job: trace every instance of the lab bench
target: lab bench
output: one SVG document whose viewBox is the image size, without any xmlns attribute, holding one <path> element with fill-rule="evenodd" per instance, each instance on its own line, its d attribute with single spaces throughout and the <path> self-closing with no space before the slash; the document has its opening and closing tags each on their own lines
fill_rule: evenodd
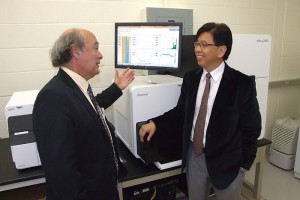
<svg viewBox="0 0 300 200">
<path fill-rule="evenodd" d="M 38 193 L 37 198 L 45 194 L 45 177 L 44 172 L 41 166 L 27 169 L 17 170 L 12 160 L 9 139 L 5 138 L 6 139 L 0 139 L 0 197 L 10 195 L 8 199 L 19 199 L 13 195 L 16 195 L 29 194 L 33 195 L 32 191 Z M 118 150 L 122 161 L 128 171 L 126 175 L 119 178 L 118 188 L 120 197 L 120 199 L 123 199 L 124 193 L 128 188 L 155 181 L 169 179 L 180 179 L 185 175 L 180 172 L 182 172 L 181 167 L 176 167 L 164 170 L 160 170 L 153 164 L 146 165 L 140 160 L 135 158 L 123 144 L 118 140 Z M 257 156 L 253 165 L 255 171 L 254 184 L 246 180 L 244 182 L 244 186 L 242 190 L 242 194 L 246 199 L 253 200 L 259 200 L 264 199 L 261 195 L 262 182 L 263 176 L 263 164 L 265 161 L 265 157 L 266 147 L 272 142 L 264 138 L 259 140 L 258 141 L 258 145 Z M 27 191 L 31 188 L 34 189 L 30 192 Z M 27 192 L 23 192 L 26 188 Z"/>
</svg>

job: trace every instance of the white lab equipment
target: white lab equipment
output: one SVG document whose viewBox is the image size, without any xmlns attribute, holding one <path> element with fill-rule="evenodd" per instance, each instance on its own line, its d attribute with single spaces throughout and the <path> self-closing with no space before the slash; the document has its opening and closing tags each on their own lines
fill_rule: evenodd
<svg viewBox="0 0 300 200">
<path fill-rule="evenodd" d="M 297 148 L 295 161 L 294 172 L 294 176 L 299 179 L 300 179 L 300 138 L 298 133 L 298 137 Z M 300 132 L 300 129 L 299 130 Z"/>
<path fill-rule="evenodd" d="M 273 128 L 272 135 L 272 142 L 271 146 L 269 150 L 269 162 L 283 169 L 287 170 L 291 170 L 294 168 L 295 162 L 296 151 L 297 145 L 298 135 L 300 124 L 300 119 L 294 119 L 290 117 L 284 117 L 286 118 L 279 119 L 275 121 L 275 124 Z"/>
<path fill-rule="evenodd" d="M 140 158 L 137 151 L 137 140 L 139 140 L 136 135 L 136 124 L 162 114 L 175 106 L 178 100 L 180 93 L 182 81 L 182 78 L 166 75 L 151 75 L 147 76 L 137 76 L 132 84 L 123 91 L 123 95 L 113 104 L 114 112 L 114 124 L 116 129 L 116 133 L 121 140 L 125 145 L 133 154 L 136 158 Z M 182 161 L 176 161 L 169 167 L 180 165 Z M 155 163 L 158 167 L 162 169 L 170 165 L 160 166 L 163 164 Z"/>
<path fill-rule="evenodd" d="M 132 153 L 135 157 L 140 158 L 137 152 L 137 141 L 138 139 L 136 133 L 136 123 L 147 120 L 158 115 L 162 114 L 175 106 L 179 98 L 182 79 L 180 78 L 167 75 L 151 75 L 149 76 L 137 76 L 133 83 L 125 90 L 123 96 L 118 99 L 113 106 L 114 114 L 114 124 L 116 128 L 116 134 Z M 231 53 L 228 60 L 226 62 L 232 67 L 250 76 L 251 75 L 255 76 L 257 94 L 262 120 L 262 131 L 259 139 L 263 138 L 265 129 L 267 103 L 269 74 L 271 50 L 271 37 L 268 35 L 246 34 L 233 34 L 233 44 Z M 160 169 L 168 168 L 180 164 L 180 161 L 170 165 L 158 166 Z M 150 81 L 147 82 L 147 78 L 158 84 L 149 84 Z"/>
<path fill-rule="evenodd" d="M 10 99 L 5 108 L 5 112 L 9 134 L 9 138 L 11 147 L 12 158 L 16 168 L 19 169 L 23 169 L 42 165 L 41 163 L 33 131 L 32 118 L 32 112 L 35 100 L 37 95 L 39 91 L 37 90 L 32 91 L 28 91 L 14 92 Z"/>
</svg>

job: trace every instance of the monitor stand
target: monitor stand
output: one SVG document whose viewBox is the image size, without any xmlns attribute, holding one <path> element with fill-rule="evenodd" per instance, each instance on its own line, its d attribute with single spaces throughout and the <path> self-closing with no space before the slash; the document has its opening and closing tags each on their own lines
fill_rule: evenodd
<svg viewBox="0 0 300 200">
<path fill-rule="evenodd" d="M 164 84 L 164 83 L 168 84 L 174 82 L 178 82 L 178 77 L 172 76 L 170 75 L 166 75 L 156 74 L 154 75 L 148 75 L 143 77 L 143 79 L 144 83 L 149 84 Z"/>
</svg>

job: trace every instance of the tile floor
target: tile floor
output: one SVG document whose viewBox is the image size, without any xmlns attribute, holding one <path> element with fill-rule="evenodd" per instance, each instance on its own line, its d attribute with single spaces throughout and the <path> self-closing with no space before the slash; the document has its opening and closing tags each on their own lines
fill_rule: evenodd
<svg viewBox="0 0 300 200">
<path fill-rule="evenodd" d="M 274 165 L 266 161 L 264 167 L 264 173 L 262 189 L 262 196 L 268 200 L 300 200 L 300 179 L 295 178 L 294 175 L 294 171 L 292 170 L 288 171 L 281 169 Z"/>
</svg>

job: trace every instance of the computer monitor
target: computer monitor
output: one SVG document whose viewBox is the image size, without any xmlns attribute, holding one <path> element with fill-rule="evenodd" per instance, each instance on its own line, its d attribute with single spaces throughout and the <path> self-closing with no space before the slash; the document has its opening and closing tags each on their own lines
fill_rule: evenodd
<svg viewBox="0 0 300 200">
<path fill-rule="evenodd" d="M 183 78 L 186 72 L 193 70 L 200 67 L 198 64 L 195 54 L 194 49 L 194 43 L 196 40 L 196 36 L 194 35 L 183 35 L 182 39 L 181 56 L 181 62 L 180 71 L 169 71 L 157 72 L 160 74 L 167 74 Z"/>
<path fill-rule="evenodd" d="M 126 68 L 147 70 L 168 71 L 180 71 L 181 55 L 182 24 L 183 23 L 175 22 L 134 22 L 132 23 L 115 23 L 115 68 Z"/>
</svg>

